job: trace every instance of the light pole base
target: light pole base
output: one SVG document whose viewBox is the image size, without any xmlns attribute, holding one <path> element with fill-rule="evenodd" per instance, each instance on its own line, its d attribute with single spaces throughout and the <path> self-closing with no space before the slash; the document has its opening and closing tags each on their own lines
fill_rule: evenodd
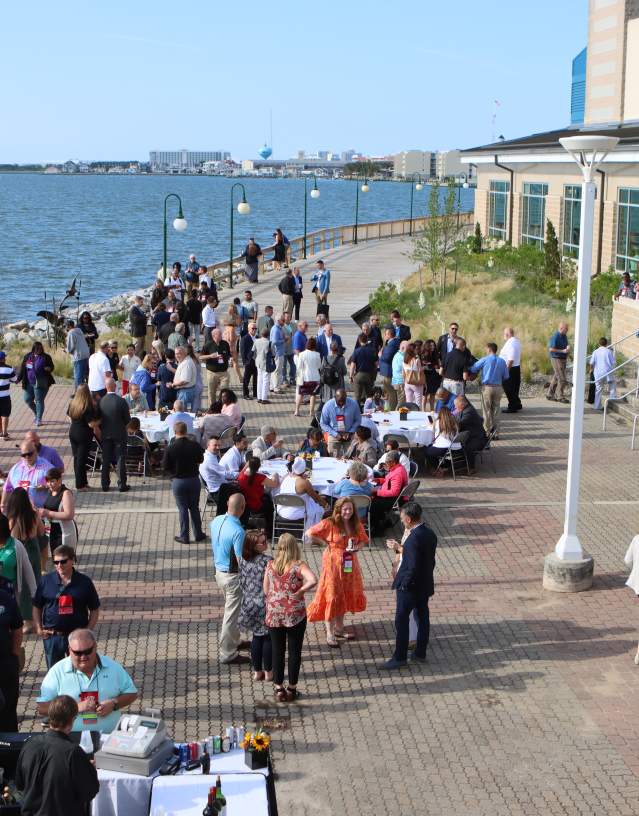
<svg viewBox="0 0 639 816">
<path fill-rule="evenodd" d="M 550 591 L 559 592 L 580 592 L 590 589 L 593 583 L 594 561 L 592 557 L 584 555 L 580 560 L 562 560 L 553 551 L 544 558 L 543 588 Z"/>
</svg>

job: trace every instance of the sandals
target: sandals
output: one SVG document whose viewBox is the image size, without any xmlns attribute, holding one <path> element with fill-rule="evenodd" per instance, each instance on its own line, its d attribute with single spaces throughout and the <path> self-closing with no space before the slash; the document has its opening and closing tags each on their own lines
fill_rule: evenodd
<svg viewBox="0 0 639 816">
<path fill-rule="evenodd" d="M 288 701 L 287 692 L 283 686 L 278 687 L 274 687 L 275 698 L 277 702 L 284 703 Z"/>
<path fill-rule="evenodd" d="M 293 702 L 299 697 L 299 693 L 296 687 L 289 686 L 286 688 L 287 702 Z"/>
<path fill-rule="evenodd" d="M 265 679 L 265 673 L 262 671 L 254 671 L 253 676 L 253 680 L 257 682 L 260 681 L 264 681 Z"/>
<path fill-rule="evenodd" d="M 332 648 L 339 648 L 340 646 L 339 642 L 337 641 L 335 637 L 327 637 L 327 645 Z"/>
<path fill-rule="evenodd" d="M 335 637 L 344 640 L 350 641 L 355 639 L 355 635 L 351 633 L 347 633 L 345 630 L 335 631 Z"/>
</svg>

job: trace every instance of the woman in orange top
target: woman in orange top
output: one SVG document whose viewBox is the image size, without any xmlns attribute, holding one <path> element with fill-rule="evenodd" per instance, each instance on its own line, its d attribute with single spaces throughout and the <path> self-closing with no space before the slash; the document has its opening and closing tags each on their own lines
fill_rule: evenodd
<svg viewBox="0 0 639 816">
<path fill-rule="evenodd" d="M 364 593 L 362 576 L 356 553 L 368 539 L 351 499 L 346 496 L 335 503 L 332 516 L 309 528 L 306 534 L 307 542 L 327 546 L 322 558 L 322 569 L 318 588 L 314 598 L 308 608 L 308 621 L 325 621 L 328 646 L 339 647 L 338 639 L 351 640 L 354 636 L 344 631 L 344 616 L 347 612 L 356 613 L 366 610 L 366 598 Z"/>
</svg>

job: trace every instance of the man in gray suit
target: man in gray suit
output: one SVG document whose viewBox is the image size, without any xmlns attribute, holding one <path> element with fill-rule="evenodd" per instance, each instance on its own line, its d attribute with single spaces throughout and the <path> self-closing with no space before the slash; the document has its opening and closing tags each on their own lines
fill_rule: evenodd
<svg viewBox="0 0 639 816">
<path fill-rule="evenodd" d="M 101 485 L 104 492 L 110 490 L 110 465 L 117 458 L 118 485 L 120 492 L 126 492 L 131 489 L 126 483 L 126 454 L 127 426 L 131 418 L 128 405 L 124 399 L 116 393 L 116 381 L 111 377 L 106 383 L 107 393 L 99 400 L 99 408 L 101 416 L 102 454 Z"/>
</svg>

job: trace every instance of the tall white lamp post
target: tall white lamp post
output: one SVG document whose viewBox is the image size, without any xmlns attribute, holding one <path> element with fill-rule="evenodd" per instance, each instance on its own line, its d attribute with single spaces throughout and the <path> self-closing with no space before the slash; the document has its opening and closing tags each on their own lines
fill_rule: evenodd
<svg viewBox="0 0 639 816">
<path fill-rule="evenodd" d="M 563 138 L 559 141 L 581 168 L 583 176 L 582 190 L 576 309 L 573 356 L 574 360 L 564 524 L 564 530 L 552 553 L 546 557 L 544 571 L 544 586 L 549 589 L 568 592 L 585 590 L 591 586 L 594 566 L 592 558 L 585 556 L 577 532 L 581 462 L 589 317 L 589 299 L 592 262 L 593 234 L 596 188 L 594 176 L 597 167 L 618 144 L 619 138 L 597 135 L 586 135 Z"/>
</svg>

